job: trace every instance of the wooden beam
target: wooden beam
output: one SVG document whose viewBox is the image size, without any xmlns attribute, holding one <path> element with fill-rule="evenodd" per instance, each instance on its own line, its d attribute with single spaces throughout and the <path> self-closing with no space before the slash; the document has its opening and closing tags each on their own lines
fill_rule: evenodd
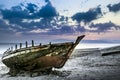
<svg viewBox="0 0 120 80">
<path fill-rule="evenodd" d="M 20 43 L 20 50 L 22 47 L 22 43 Z"/>
<path fill-rule="evenodd" d="M 26 49 L 28 46 L 28 42 L 26 40 Z"/>
<path fill-rule="evenodd" d="M 32 39 L 32 47 L 34 47 L 34 41 Z"/>
<path fill-rule="evenodd" d="M 17 48 L 17 43 L 15 46 L 15 51 Z"/>
<path fill-rule="evenodd" d="M 38 45 L 41 46 L 43 44 L 41 43 Z"/>
</svg>

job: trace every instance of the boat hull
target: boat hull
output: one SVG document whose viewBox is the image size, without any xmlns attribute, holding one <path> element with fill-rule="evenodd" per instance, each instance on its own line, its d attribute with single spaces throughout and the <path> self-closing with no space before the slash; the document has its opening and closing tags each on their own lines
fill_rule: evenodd
<svg viewBox="0 0 120 80">
<path fill-rule="evenodd" d="M 10 71 L 9 71 L 11 75 L 15 75 L 16 74 L 20 71 L 23 70 L 23 71 L 36 72 L 47 71 L 52 69 L 53 68 L 62 68 L 66 62 L 68 60 L 74 49 L 77 45 L 83 38 L 86 35 L 81 35 L 83 36 L 79 36 L 75 42 L 76 43 L 70 42 L 63 43 L 51 44 L 43 45 L 31 47 L 26 48 L 18 49 L 12 52 L 8 52 L 6 57 L 6 54 L 3 56 L 2 61 L 6 66 L 10 68 Z"/>
<path fill-rule="evenodd" d="M 20 65 L 25 64 L 31 61 L 44 56 L 53 56 L 51 57 L 58 55 L 59 56 L 67 54 L 67 53 L 71 48 L 73 45 L 73 43 L 71 42 L 68 43 L 54 44 L 50 46 L 51 45 L 47 45 L 44 47 L 33 48 L 29 49 L 29 52 L 28 50 L 24 50 L 19 52 L 19 51 L 14 52 L 14 54 L 12 54 L 3 58 L 2 61 L 6 66 L 11 68 L 12 67 L 14 66 L 12 65 Z M 27 52 L 29 53 L 26 53 Z"/>
</svg>

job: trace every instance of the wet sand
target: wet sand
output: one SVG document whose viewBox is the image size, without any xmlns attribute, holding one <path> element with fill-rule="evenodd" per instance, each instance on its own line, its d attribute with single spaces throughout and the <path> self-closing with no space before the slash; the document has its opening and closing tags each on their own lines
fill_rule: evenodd
<svg viewBox="0 0 120 80">
<path fill-rule="evenodd" d="M 34 77 L 30 77 L 30 75 L 26 73 L 22 74 L 19 74 L 15 77 L 10 77 L 10 75 L 6 75 L 5 73 L 9 70 L 8 68 L 1 64 L 2 67 L 0 67 L 0 80 L 120 80 L 120 54 L 113 54 L 105 56 L 101 56 L 100 50 L 97 48 L 92 49 L 94 48 L 90 49 L 78 49 L 74 50 L 73 54 L 72 55 L 63 68 L 59 69 L 54 69 L 53 73 L 49 74 L 39 74 L 39 77 L 37 73 L 32 74 L 33 76 Z"/>
</svg>

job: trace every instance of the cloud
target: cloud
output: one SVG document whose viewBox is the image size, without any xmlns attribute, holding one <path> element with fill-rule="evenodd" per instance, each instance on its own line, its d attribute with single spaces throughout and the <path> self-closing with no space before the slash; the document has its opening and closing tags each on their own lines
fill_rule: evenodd
<svg viewBox="0 0 120 80">
<path fill-rule="evenodd" d="M 49 2 L 39 10 L 38 15 L 39 17 L 46 18 L 51 18 L 57 16 L 58 14 L 56 10 L 52 5 L 51 2 Z"/>
<path fill-rule="evenodd" d="M 3 34 L 1 35 L 6 34 L 12 34 L 16 32 L 17 30 L 17 29 L 13 27 L 15 26 L 9 25 L 9 23 L 7 21 L 0 19 L 0 34 Z"/>
<path fill-rule="evenodd" d="M 59 28 L 52 28 L 48 30 L 47 28 L 47 32 L 43 34 L 45 34 L 49 35 L 47 34 L 52 35 L 59 35 L 62 34 L 60 35 L 65 34 L 72 34 L 70 35 L 77 33 L 81 33 L 86 32 L 86 29 L 83 27 L 79 26 L 75 27 L 75 26 L 64 25 L 60 25 Z"/>
<path fill-rule="evenodd" d="M 3 17 L 3 18 L 9 20 L 11 23 L 13 21 L 14 23 L 14 19 L 19 19 L 17 20 L 26 19 L 32 19 L 37 18 L 33 15 L 30 15 L 30 13 L 28 13 L 32 11 L 29 11 L 31 9 L 28 10 L 29 5 L 25 8 L 27 9 L 22 9 L 22 6 L 18 5 L 19 6 L 14 6 L 10 8 L 12 9 L 3 9 L 2 8 L 1 13 Z"/>
<path fill-rule="evenodd" d="M 87 32 L 87 29 L 84 28 L 84 26 L 77 26 L 76 31 L 77 32 L 82 32 L 80 33 L 84 32 Z"/>
<path fill-rule="evenodd" d="M 25 5 L 21 3 L 20 5 L 11 7 L 11 9 L 1 9 L 1 14 L 2 14 L 4 19 L 9 19 L 7 20 L 14 19 L 29 19 L 44 18 L 49 18 L 57 16 L 58 13 L 57 12 L 55 8 L 55 6 L 54 8 L 50 2 L 47 3 L 47 4 L 40 9 L 36 4 L 31 3 L 27 3 L 27 6 L 25 6 Z"/>
<path fill-rule="evenodd" d="M 0 4 L 0 9 L 4 7 L 5 6 Z"/>
<path fill-rule="evenodd" d="M 107 23 L 102 23 L 96 24 L 92 23 L 90 26 L 90 28 L 97 28 L 96 30 L 92 30 L 90 31 L 97 32 L 105 32 L 109 30 L 119 30 L 120 28 L 120 26 L 113 24 L 115 23 L 109 22 Z"/>
<path fill-rule="evenodd" d="M 48 29 L 38 29 L 40 28 L 29 31 L 29 33 L 46 33 L 50 30 Z"/>
<path fill-rule="evenodd" d="M 116 4 L 112 5 L 110 4 L 106 7 L 108 7 L 109 11 L 113 12 L 117 12 L 120 11 L 120 3 Z"/>
<path fill-rule="evenodd" d="M 14 6 L 9 9 L 0 9 L 0 14 L 1 14 L 3 19 L 8 20 L 11 25 L 15 25 L 20 26 L 26 29 L 27 30 L 34 29 L 34 26 L 36 26 L 40 28 L 46 28 L 54 26 L 52 25 L 57 23 L 54 22 L 56 22 L 54 17 L 56 17 L 58 13 L 57 12 L 55 8 L 55 7 L 52 6 L 51 2 L 47 2 L 47 4 L 44 4 L 46 5 L 40 8 L 35 4 L 31 3 L 24 4 L 22 3 L 16 6 Z M 35 20 L 39 20 L 38 19 L 40 20 L 36 22 Z M 27 20 L 25 23 L 24 20 Z"/>
<path fill-rule="evenodd" d="M 54 35 L 62 34 L 60 35 L 65 34 L 73 34 L 74 32 L 73 28 L 72 27 L 67 25 L 63 25 L 63 27 L 61 24 L 60 28 L 56 29 L 58 28 L 53 28 L 50 30 L 49 31 L 47 34 Z"/>
<path fill-rule="evenodd" d="M 22 32 L 22 34 L 57 34 L 55 33 L 60 34 L 69 33 L 73 33 L 74 31 L 71 26 L 64 26 L 62 23 L 58 24 L 60 22 L 69 20 L 68 19 L 68 18 L 63 16 L 59 16 L 60 18 L 59 20 L 58 17 L 58 13 L 55 8 L 55 6 L 54 8 L 49 0 L 44 6 L 40 8 L 36 5 L 31 3 L 23 4 L 22 3 L 16 6 L 14 6 L 9 9 L 2 9 L 0 10 L 2 17 L 2 19 L 8 21 L 9 25 L 7 26 L 6 22 L 1 24 L 5 27 L 3 28 L 8 30 L 8 27 L 9 27 L 10 30 L 16 32 L 16 33 L 18 32 Z M 57 29 L 58 25 L 61 28 Z M 54 26 L 57 26 L 55 29 Z"/>
<path fill-rule="evenodd" d="M 101 23 L 97 24 L 91 23 L 93 20 L 97 19 L 102 16 L 102 12 L 100 6 L 98 6 L 95 8 L 90 9 L 86 12 L 80 12 L 75 14 L 71 17 L 72 19 L 77 21 L 78 23 L 82 22 L 89 23 L 89 28 L 96 28 L 93 30 L 86 29 L 86 27 L 79 25 L 75 26 L 71 26 L 68 24 L 69 18 L 64 16 L 60 16 L 57 11 L 55 7 L 53 6 L 49 0 L 45 0 L 46 4 L 40 8 L 35 4 L 31 3 L 22 4 L 22 3 L 16 6 L 14 6 L 9 9 L 0 9 L 0 13 L 2 16 L 2 18 L 0 22 L 0 30 L 7 33 L 7 32 L 14 33 L 19 34 L 17 33 L 24 34 L 41 34 L 53 35 L 68 34 L 83 33 L 88 31 L 95 32 L 104 32 L 108 30 L 112 30 L 113 28 L 115 29 L 119 29 L 119 26 L 116 25 L 111 22 L 107 23 Z M 8 23 L 4 22 L 7 21 Z"/>
<path fill-rule="evenodd" d="M 28 32 L 25 33 L 38 34 L 42 34 L 53 35 L 57 35 L 62 34 L 60 35 L 65 34 L 73 34 L 75 32 L 72 26 L 64 25 L 65 26 L 60 26 L 60 28 L 52 28 L 40 29 L 40 28 L 32 30 Z"/>
<path fill-rule="evenodd" d="M 36 10 L 37 12 L 38 6 L 32 3 L 27 3 L 26 10 L 27 8 L 30 13 L 34 13 Z"/>
<path fill-rule="evenodd" d="M 75 20 L 79 23 L 83 21 L 83 22 L 88 23 L 89 23 L 94 20 L 100 17 L 101 16 L 102 16 L 101 8 L 98 6 L 98 7 L 90 9 L 86 12 L 79 12 L 73 15 L 72 18 L 74 20 Z"/>
<path fill-rule="evenodd" d="M 45 2 L 51 2 L 49 0 L 45 0 Z"/>
</svg>

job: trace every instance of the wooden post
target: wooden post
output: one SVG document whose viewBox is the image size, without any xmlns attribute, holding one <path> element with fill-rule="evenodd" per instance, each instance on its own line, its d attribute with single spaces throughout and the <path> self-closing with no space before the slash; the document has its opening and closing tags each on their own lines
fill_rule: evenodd
<svg viewBox="0 0 120 80">
<path fill-rule="evenodd" d="M 28 46 L 28 42 L 26 40 L 26 49 Z"/>
<path fill-rule="evenodd" d="M 22 43 L 20 43 L 20 50 L 22 47 Z"/>
<path fill-rule="evenodd" d="M 11 51 L 13 51 L 13 47 L 11 47 Z"/>
<path fill-rule="evenodd" d="M 43 45 L 41 44 L 40 42 L 39 46 Z"/>
<path fill-rule="evenodd" d="M 15 51 L 17 48 L 17 43 L 15 46 Z"/>
<path fill-rule="evenodd" d="M 32 39 L 32 47 L 34 47 L 34 41 Z"/>
<path fill-rule="evenodd" d="M 10 50 L 10 48 L 8 48 L 8 53 Z"/>
<path fill-rule="evenodd" d="M 9 48 L 8 47 L 7 52 L 9 52 Z"/>
<path fill-rule="evenodd" d="M 51 45 L 51 42 L 49 42 L 49 45 Z"/>
<path fill-rule="evenodd" d="M 8 48 L 6 51 L 7 54 L 8 50 Z"/>
</svg>

